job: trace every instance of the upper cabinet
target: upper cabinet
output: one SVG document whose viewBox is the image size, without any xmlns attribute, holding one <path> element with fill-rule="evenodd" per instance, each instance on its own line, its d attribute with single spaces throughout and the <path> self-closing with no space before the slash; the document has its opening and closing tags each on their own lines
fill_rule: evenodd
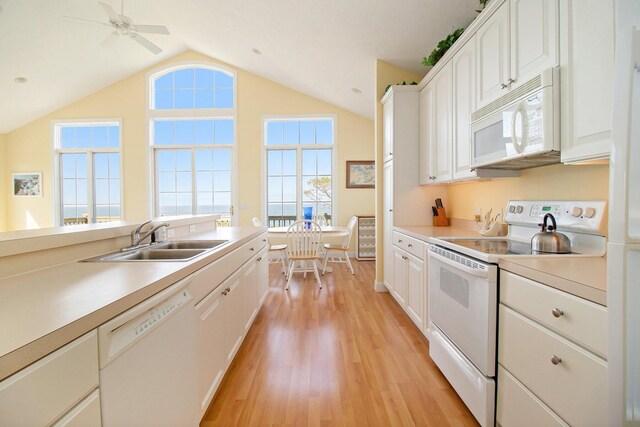
<svg viewBox="0 0 640 427">
<path fill-rule="evenodd" d="M 503 3 L 478 30 L 476 35 L 477 51 L 478 83 L 477 88 L 478 108 L 482 107 L 510 91 L 518 87 L 548 68 L 558 65 L 559 60 L 558 49 L 558 0 L 510 0 Z"/>
<path fill-rule="evenodd" d="M 561 25 L 561 157 L 563 162 L 587 161 L 608 158 L 611 148 L 612 111 L 613 106 L 614 34 L 614 0 L 563 0 L 560 7 Z"/>
<path fill-rule="evenodd" d="M 471 114 L 475 109 L 475 51 L 474 38 L 468 43 L 451 59 L 453 84 L 453 163 L 452 176 L 455 180 L 475 177 L 476 173 L 471 170 L 471 144 L 470 121 Z"/>
<path fill-rule="evenodd" d="M 420 91 L 419 102 L 419 109 L 420 113 L 419 124 L 419 139 L 420 143 L 419 150 L 419 182 L 421 185 L 433 183 L 433 179 L 435 179 L 435 171 L 433 143 L 434 123 L 433 115 L 434 111 L 434 104 L 433 85 L 428 85 Z"/>
<path fill-rule="evenodd" d="M 477 96 L 478 108 L 482 107 L 497 98 L 506 93 L 509 84 L 508 80 L 510 67 L 509 62 L 509 13 L 508 2 L 506 2 L 479 28 L 476 34 L 477 54 Z"/>
<path fill-rule="evenodd" d="M 435 144 L 431 147 L 434 158 L 435 170 L 435 176 L 433 181 L 437 183 L 449 181 L 452 179 L 452 122 L 452 68 L 450 62 L 438 74 L 432 82 L 434 89 L 434 140 Z"/>
<path fill-rule="evenodd" d="M 390 95 L 383 105 L 383 163 L 393 159 L 394 126 L 394 99 Z"/>
</svg>

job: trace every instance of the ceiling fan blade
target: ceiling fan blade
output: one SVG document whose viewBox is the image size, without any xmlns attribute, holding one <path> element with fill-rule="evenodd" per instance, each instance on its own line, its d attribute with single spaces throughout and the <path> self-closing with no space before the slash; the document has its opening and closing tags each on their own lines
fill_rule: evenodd
<svg viewBox="0 0 640 427">
<path fill-rule="evenodd" d="M 63 18 L 70 20 L 78 21 L 81 22 L 95 24 L 103 26 L 112 27 L 111 25 L 107 23 L 90 20 L 81 18 L 67 16 L 63 16 Z"/>
<path fill-rule="evenodd" d="M 170 34 L 168 29 L 164 26 L 158 25 L 140 25 L 136 24 L 135 27 L 137 32 L 142 33 L 163 34 L 167 35 Z"/>
<path fill-rule="evenodd" d="M 162 49 L 157 46 L 147 39 L 140 35 L 135 33 L 130 33 L 129 36 L 134 40 L 144 47 L 150 51 L 155 54 L 162 52 Z"/>
<path fill-rule="evenodd" d="M 120 21 L 121 19 L 120 15 L 109 5 L 105 3 L 101 2 L 97 2 L 107 14 L 109 16 L 110 20 Z"/>
</svg>

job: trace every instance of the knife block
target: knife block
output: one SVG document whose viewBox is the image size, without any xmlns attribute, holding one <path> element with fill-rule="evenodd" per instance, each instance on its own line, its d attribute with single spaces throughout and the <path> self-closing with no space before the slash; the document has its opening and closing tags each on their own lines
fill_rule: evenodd
<svg viewBox="0 0 640 427">
<path fill-rule="evenodd" d="M 444 208 L 437 208 L 438 216 L 434 216 L 433 219 L 433 226 L 450 226 L 449 221 Z"/>
</svg>

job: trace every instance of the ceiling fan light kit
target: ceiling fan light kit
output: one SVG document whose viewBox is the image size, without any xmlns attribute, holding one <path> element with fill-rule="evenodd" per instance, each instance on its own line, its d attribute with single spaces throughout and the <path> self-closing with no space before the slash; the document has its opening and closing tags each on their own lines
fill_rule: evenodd
<svg viewBox="0 0 640 427">
<path fill-rule="evenodd" d="M 127 36 L 154 54 L 162 53 L 162 49 L 140 34 L 141 33 L 168 35 L 170 34 L 167 28 L 161 25 L 136 25 L 130 17 L 124 15 L 123 8 L 123 1 L 121 7 L 121 13 L 119 14 L 108 4 L 101 2 L 98 3 L 108 17 L 108 23 L 90 20 L 82 18 L 71 17 L 65 16 L 65 18 L 82 22 L 86 22 L 99 25 L 113 28 L 113 31 L 107 37 L 108 40 L 112 36 Z"/>
</svg>

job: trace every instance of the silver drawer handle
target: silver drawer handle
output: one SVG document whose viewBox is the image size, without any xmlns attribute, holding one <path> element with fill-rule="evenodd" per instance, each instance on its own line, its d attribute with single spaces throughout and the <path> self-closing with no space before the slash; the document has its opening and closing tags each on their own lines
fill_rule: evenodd
<svg viewBox="0 0 640 427">
<path fill-rule="evenodd" d="M 255 250 L 252 246 L 250 249 L 250 251 L 254 251 Z"/>
<path fill-rule="evenodd" d="M 561 363 L 562 361 L 563 360 L 559 357 L 555 355 L 553 355 L 551 359 L 551 362 L 553 365 L 557 365 Z"/>
<path fill-rule="evenodd" d="M 259 263 L 262 259 L 262 257 L 258 257 L 257 260 Z"/>
<path fill-rule="evenodd" d="M 398 242 L 401 243 L 404 241 L 401 239 L 399 239 Z"/>
<path fill-rule="evenodd" d="M 222 295 L 226 296 L 228 293 L 228 292 L 226 289 L 222 291 Z"/>
<path fill-rule="evenodd" d="M 564 312 L 558 308 L 554 308 L 552 311 L 553 316 L 557 318 L 563 316 Z"/>
<path fill-rule="evenodd" d="M 409 247 L 413 247 L 413 245 L 409 243 L 408 246 Z"/>
</svg>

